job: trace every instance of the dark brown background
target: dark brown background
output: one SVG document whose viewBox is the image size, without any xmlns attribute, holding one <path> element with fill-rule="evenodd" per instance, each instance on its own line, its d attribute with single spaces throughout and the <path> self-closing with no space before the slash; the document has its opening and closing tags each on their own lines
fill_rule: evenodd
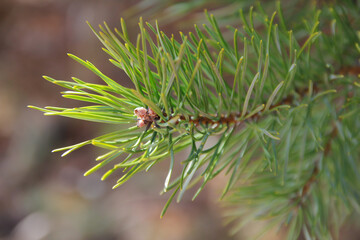
<svg viewBox="0 0 360 240">
<path fill-rule="evenodd" d="M 216 204 L 219 195 L 215 185 L 207 188 L 195 202 L 191 202 L 190 195 L 179 204 L 172 204 L 163 220 L 158 217 L 169 195 L 159 196 L 167 170 L 167 162 L 155 168 L 149 173 L 139 175 L 117 190 L 110 190 L 116 179 L 100 182 L 101 172 L 84 178 L 83 173 L 93 165 L 98 150 L 90 147 L 82 149 L 64 158 L 57 153 L 51 154 L 52 149 L 76 143 L 104 133 L 116 127 L 57 117 L 45 117 L 39 112 L 25 107 L 29 105 L 77 106 L 81 103 L 61 98 L 59 92 L 65 90 L 42 79 L 41 75 L 48 75 L 57 79 L 69 80 L 72 75 L 91 82 L 101 82 L 91 72 L 69 58 L 65 53 L 69 52 L 92 62 L 105 73 L 123 84 L 129 84 L 125 75 L 108 62 L 108 57 L 101 49 L 101 45 L 85 22 L 90 21 L 94 26 L 105 21 L 112 27 L 119 27 L 121 15 L 125 17 L 131 35 L 136 38 L 139 13 L 136 9 L 129 12 L 129 1 L 49 0 L 16 0 L 8 1 L 0 0 L 0 239 L 22 239 L 26 240 L 45 239 L 70 239 L 74 240 L 87 239 L 131 239 L 234 239 L 227 236 L 227 230 L 223 227 L 219 208 Z M 149 20 L 162 13 L 155 8 L 146 10 L 144 14 Z M 162 28 L 170 34 L 174 26 L 168 24 Z M 175 22 L 176 26 L 181 26 L 180 22 Z"/>
</svg>

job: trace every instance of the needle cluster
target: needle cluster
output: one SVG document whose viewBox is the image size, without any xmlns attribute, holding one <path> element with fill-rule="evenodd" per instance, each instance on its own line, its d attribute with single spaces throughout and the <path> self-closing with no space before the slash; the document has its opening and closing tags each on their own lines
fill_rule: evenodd
<svg viewBox="0 0 360 240">
<path fill-rule="evenodd" d="M 196 186 L 194 200 L 208 182 L 221 173 L 227 175 L 229 179 L 221 195 L 230 210 L 226 218 L 234 224 L 234 232 L 254 221 L 269 220 L 264 232 L 272 227 L 287 226 L 289 239 L 295 239 L 300 235 L 307 239 L 329 239 L 336 238 L 343 219 L 355 210 L 359 214 L 360 204 L 360 119 L 360 93 L 359 72 L 360 36 L 359 32 L 360 6 L 348 0 L 319 6 L 303 1 L 301 9 L 288 7 L 282 9 L 280 3 L 273 4 L 274 13 L 268 14 L 260 5 L 240 10 L 227 18 L 227 22 L 235 23 L 226 28 L 212 15 L 205 12 L 208 23 L 187 34 L 180 33 L 178 38 L 167 36 L 156 23 L 152 25 L 140 19 L 139 26 L 140 30 L 136 42 L 130 40 L 125 22 L 121 19 L 121 29 L 112 30 L 106 23 L 97 31 L 92 27 L 95 34 L 103 44 L 112 64 L 126 73 L 133 84 L 133 89 L 122 86 L 120 80 L 114 80 L 104 74 L 90 62 L 69 54 L 71 58 L 83 65 L 103 80 L 104 84 L 94 84 L 75 78 L 71 81 L 58 80 L 48 77 L 44 79 L 68 89 L 62 93 L 63 97 L 88 103 L 87 106 L 70 108 L 52 107 L 34 108 L 43 111 L 47 115 L 56 115 L 84 120 L 116 125 L 119 130 L 70 146 L 53 151 L 64 151 L 63 156 L 85 145 L 91 145 L 105 149 L 106 153 L 96 158 L 97 164 L 84 174 L 88 175 L 105 167 L 102 180 L 115 173 L 120 177 L 113 187 L 118 187 L 141 171 L 148 171 L 156 164 L 164 160 L 169 163 L 169 169 L 165 177 L 163 193 L 172 192 L 161 214 L 163 216 L 172 200 L 180 201 L 187 190 Z M 174 175 L 174 167 L 180 167 L 180 174 Z M 181 158 L 176 153 L 187 153 L 187 157 Z M 210 138 L 215 139 L 213 144 L 208 143 Z"/>
</svg>

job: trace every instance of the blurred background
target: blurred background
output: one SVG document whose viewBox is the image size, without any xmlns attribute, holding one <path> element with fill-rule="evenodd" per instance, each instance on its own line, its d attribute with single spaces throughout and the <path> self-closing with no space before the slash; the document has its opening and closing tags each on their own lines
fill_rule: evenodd
<svg viewBox="0 0 360 240">
<path fill-rule="evenodd" d="M 97 149 L 89 147 L 83 148 L 63 158 L 57 153 L 51 153 L 52 149 L 77 143 L 111 131 L 116 127 L 57 117 L 44 117 L 40 112 L 27 108 L 26 105 L 45 106 L 80 106 L 78 102 L 61 98 L 60 93 L 63 89 L 42 79 L 43 74 L 59 79 L 68 80 L 73 76 L 89 82 L 100 83 L 98 77 L 66 56 L 68 52 L 90 61 L 106 74 L 124 85 L 131 86 L 125 74 L 108 62 L 108 57 L 101 49 L 101 44 L 87 25 L 86 20 L 95 26 L 105 21 L 112 27 L 120 27 L 120 16 L 126 20 L 131 37 L 135 40 L 138 32 L 137 23 L 140 16 L 153 23 L 158 18 L 161 29 L 169 35 L 173 34 L 178 38 L 178 31 L 186 32 L 193 28 L 193 23 L 204 23 L 203 8 L 205 7 L 217 15 L 224 15 L 241 7 L 247 7 L 246 2 L 226 0 L 222 1 L 211 0 L 187 1 L 187 5 L 180 1 L 149 0 L 137 1 L 113 0 L 102 1 L 96 0 L 0 0 L 0 240 L 22 240 L 59 239 L 82 240 L 105 239 L 147 240 L 158 239 L 178 240 L 219 239 L 225 240 L 236 239 L 245 239 L 262 226 L 255 226 L 235 236 L 228 236 L 228 227 L 224 225 L 218 200 L 226 179 L 221 176 L 211 182 L 193 203 L 189 193 L 180 204 L 172 203 L 163 220 L 158 217 L 169 195 L 159 195 L 168 169 L 167 161 L 155 167 L 148 173 L 141 174 L 115 190 L 111 189 L 116 179 L 111 178 L 104 182 L 100 181 L 101 172 L 84 178 L 83 173 L 92 166 L 97 155 Z M 266 237 L 266 239 L 282 239 L 282 232 L 277 232 Z"/>
<path fill-rule="evenodd" d="M 64 239 L 79 240 L 102 239 L 106 240 L 119 239 L 136 240 L 147 239 L 235 239 L 227 235 L 227 229 L 223 225 L 217 200 L 221 189 L 224 185 L 220 181 L 212 184 L 192 203 L 190 194 L 179 204 L 174 203 L 170 207 L 164 219 L 160 220 L 160 212 L 170 195 L 159 196 L 169 166 L 166 162 L 156 167 L 149 173 L 138 176 L 116 190 L 111 189 L 116 179 L 110 179 L 104 182 L 100 181 L 101 172 L 84 178 L 83 173 L 94 165 L 97 149 L 89 147 L 75 152 L 64 158 L 58 153 L 51 153 L 52 149 L 76 143 L 105 133 L 111 130 L 109 126 L 58 117 L 44 117 L 40 112 L 27 108 L 26 105 L 45 106 L 79 106 L 79 102 L 63 99 L 59 92 L 65 90 L 42 79 L 43 74 L 59 79 L 68 80 L 73 76 L 91 82 L 101 82 L 91 72 L 67 57 L 66 53 L 70 52 L 84 59 L 89 60 L 105 73 L 125 85 L 129 84 L 127 77 L 110 63 L 107 56 L 101 49 L 101 44 L 86 24 L 87 20 L 95 26 L 105 21 L 112 27 L 120 27 L 120 16 L 126 20 L 131 36 L 136 39 L 138 19 L 140 15 L 146 20 L 152 21 L 156 18 L 172 17 L 160 21 L 161 28 L 169 34 L 192 28 L 192 24 L 186 24 L 185 19 L 190 20 L 181 7 L 172 7 L 175 1 L 142 1 L 110 0 L 106 1 L 84 0 L 0 0 L 0 239 L 28 240 L 49 239 Z M 202 11 L 202 6 L 192 8 L 192 18 Z"/>
</svg>

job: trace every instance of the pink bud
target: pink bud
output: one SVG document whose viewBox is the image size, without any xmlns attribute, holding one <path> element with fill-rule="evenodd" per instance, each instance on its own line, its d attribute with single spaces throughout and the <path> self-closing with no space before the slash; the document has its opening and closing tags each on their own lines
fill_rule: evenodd
<svg viewBox="0 0 360 240">
<path fill-rule="evenodd" d="M 144 120 L 140 119 L 139 119 L 137 123 L 137 126 L 140 128 L 145 126 L 146 125 Z"/>
<path fill-rule="evenodd" d="M 140 118 L 144 118 L 147 114 L 147 110 L 146 109 L 142 107 L 139 107 L 134 110 L 134 115 L 135 115 Z"/>
<path fill-rule="evenodd" d="M 150 108 L 149 107 L 148 112 L 149 116 L 151 117 L 155 117 L 158 115 Z"/>
</svg>

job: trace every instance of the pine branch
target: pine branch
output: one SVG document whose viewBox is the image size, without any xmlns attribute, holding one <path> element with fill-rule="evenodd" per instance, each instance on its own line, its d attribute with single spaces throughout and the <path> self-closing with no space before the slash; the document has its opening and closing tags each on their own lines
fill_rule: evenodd
<svg viewBox="0 0 360 240">
<path fill-rule="evenodd" d="M 113 188 L 119 187 L 137 173 L 148 170 L 160 161 L 169 159 L 169 170 L 165 179 L 163 192 L 173 192 L 161 213 L 162 217 L 175 197 L 180 201 L 187 190 L 196 186 L 195 199 L 208 182 L 223 172 L 230 177 L 221 197 L 232 206 L 231 219 L 235 221 L 245 214 L 247 218 L 235 227 L 235 231 L 256 219 L 271 219 L 270 226 L 288 225 L 288 239 L 295 239 L 302 233 L 308 239 L 327 239 L 331 237 L 331 227 L 340 228 L 340 223 L 335 222 L 332 209 L 339 215 L 346 214 L 345 209 L 360 209 L 358 192 L 360 179 L 358 142 L 360 141 L 359 84 L 355 79 L 359 69 L 355 63 L 359 57 L 359 37 L 354 23 L 358 20 L 357 9 L 350 0 L 345 3 L 331 6 L 323 5 L 320 9 L 306 3 L 301 10 L 292 17 L 284 14 L 279 3 L 275 7 L 278 12 L 268 15 L 260 5 L 247 11 L 240 10 L 236 20 L 242 22 L 242 29 L 232 28 L 224 29 L 212 14 L 204 13 L 209 23 L 201 28 L 195 25 L 194 30 L 187 35 L 180 33 L 179 41 L 161 31 L 157 23 L 152 25 L 140 19 L 139 32 L 136 43 L 130 41 L 125 22 L 121 19 L 121 29 L 112 31 L 106 23 L 97 31 L 90 26 L 104 46 L 104 51 L 111 57 L 110 62 L 125 72 L 133 83 L 133 88 L 125 87 L 104 74 L 90 62 L 69 54 L 70 57 L 90 70 L 103 80 L 105 84 L 92 84 L 74 77 L 72 82 L 43 77 L 48 81 L 68 89 L 62 93 L 63 97 L 86 102 L 88 106 L 71 108 L 51 107 L 41 108 L 30 106 L 51 115 L 56 115 L 103 123 L 122 125 L 122 129 L 78 144 L 54 150 L 63 152 L 64 156 L 85 145 L 91 145 L 105 149 L 106 153 L 96 158 L 97 164 L 84 174 L 88 175 L 104 167 L 110 168 L 103 176 L 102 181 L 122 168 L 123 172 Z M 185 160 L 180 163 L 176 154 L 185 149 L 190 149 L 189 154 Z M 172 175 L 178 162 L 183 171 L 177 176 Z M 216 143 L 209 147 L 208 138 L 216 137 Z M 125 155 L 125 159 L 118 163 L 119 155 Z M 299 23 L 298 16 L 308 20 Z"/>
</svg>

